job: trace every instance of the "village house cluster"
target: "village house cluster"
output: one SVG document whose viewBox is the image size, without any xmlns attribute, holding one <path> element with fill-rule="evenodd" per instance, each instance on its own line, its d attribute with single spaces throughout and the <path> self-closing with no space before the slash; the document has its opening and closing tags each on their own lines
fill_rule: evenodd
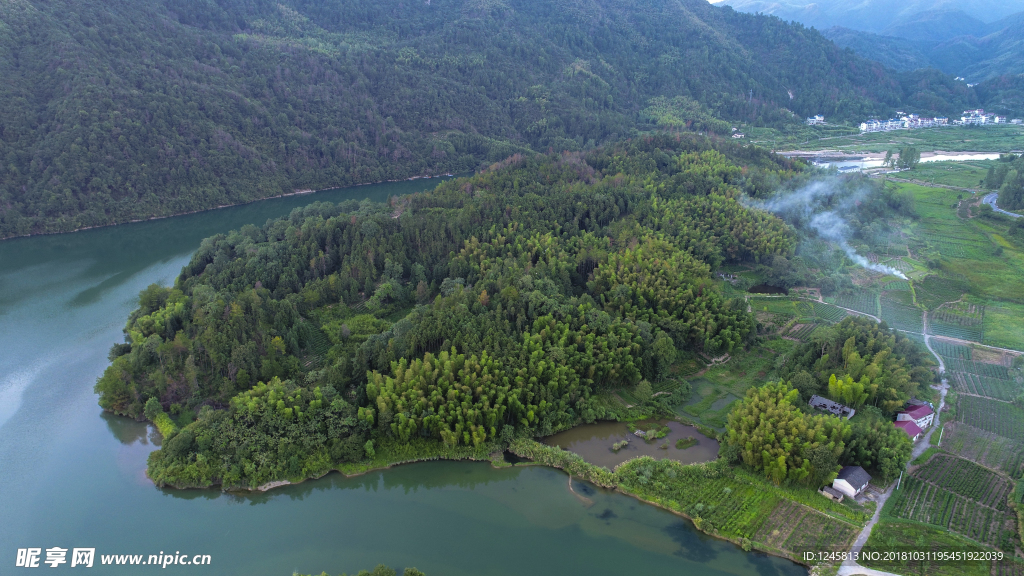
<svg viewBox="0 0 1024 576">
<path fill-rule="evenodd" d="M 895 130 L 950 126 L 1011 124 L 1020 124 L 1024 123 L 1021 119 L 1014 119 L 1008 122 L 1006 117 L 988 113 L 981 109 L 963 111 L 962 118 L 951 121 L 945 117 L 924 117 L 914 114 L 897 113 L 897 118 L 886 120 L 869 119 L 859 125 L 861 133 L 894 131 Z"/>
<path fill-rule="evenodd" d="M 880 120 L 872 119 L 860 124 L 860 129 L 862 133 L 875 132 L 881 132 L 904 129 L 912 129 L 934 127 L 941 127 L 950 125 L 949 119 L 945 117 L 936 117 L 928 118 L 913 114 L 900 114 L 898 118 L 881 121 Z"/>
<path fill-rule="evenodd" d="M 935 414 L 933 406 L 929 403 L 912 398 L 907 404 L 904 410 L 897 414 L 893 425 L 906 433 L 913 443 L 922 438 L 925 429 L 933 424 Z M 845 497 L 855 498 L 863 493 L 872 477 L 860 466 L 844 466 L 830 487 L 825 485 L 819 492 L 830 499 L 841 501 Z M 845 419 L 851 418 L 855 413 L 853 409 L 820 396 L 812 396 L 808 404 L 814 408 L 828 412 Z"/>
</svg>

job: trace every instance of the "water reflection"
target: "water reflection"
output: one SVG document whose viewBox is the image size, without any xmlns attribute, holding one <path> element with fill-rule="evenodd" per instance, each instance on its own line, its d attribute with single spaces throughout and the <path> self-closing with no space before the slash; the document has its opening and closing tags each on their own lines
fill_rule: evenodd
<svg viewBox="0 0 1024 576">
<path fill-rule="evenodd" d="M 150 428 L 146 423 L 136 421 L 129 418 L 114 415 L 104 411 L 100 413 L 100 417 L 106 424 L 113 436 L 121 443 L 127 445 L 138 443 L 145 445 L 149 443 L 148 437 Z"/>
</svg>

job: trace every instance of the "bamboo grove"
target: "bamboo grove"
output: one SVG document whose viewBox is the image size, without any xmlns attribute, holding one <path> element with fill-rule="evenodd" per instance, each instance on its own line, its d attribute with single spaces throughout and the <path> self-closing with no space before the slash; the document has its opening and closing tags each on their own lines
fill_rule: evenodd
<svg viewBox="0 0 1024 576">
<path fill-rule="evenodd" d="M 475 447 L 524 434 L 542 434 L 611 416 L 595 396 L 599 391 L 664 379 L 679 349 L 715 354 L 744 348 L 754 335 L 754 323 L 743 302 L 725 298 L 710 278 L 712 267 L 733 259 L 756 261 L 793 253 L 793 232 L 777 218 L 744 207 L 736 200 L 762 177 L 790 178 L 795 166 L 769 153 L 695 137 L 656 136 L 582 153 L 510 157 L 475 176 L 446 182 L 433 191 L 380 203 L 314 204 L 259 228 L 252 226 L 206 239 L 171 288 L 150 286 L 126 325 L 126 343 L 113 346 L 110 366 L 96 385 L 105 410 L 151 420 L 169 412 L 179 427 L 150 461 L 150 475 L 161 484 L 250 486 L 275 479 L 316 475 L 338 464 L 372 456 L 374 443 L 434 439 L 449 447 Z"/>
</svg>

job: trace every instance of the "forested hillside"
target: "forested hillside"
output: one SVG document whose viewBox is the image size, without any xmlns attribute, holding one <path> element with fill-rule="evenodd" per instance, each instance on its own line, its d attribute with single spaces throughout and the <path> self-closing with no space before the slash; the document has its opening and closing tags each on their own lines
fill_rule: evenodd
<svg viewBox="0 0 1024 576">
<path fill-rule="evenodd" d="M 680 349 L 713 355 L 741 349 L 754 337 L 755 324 L 743 301 L 726 299 L 709 276 L 712 269 L 727 261 L 759 261 L 792 254 L 796 242 L 791 230 L 773 215 L 744 207 L 737 198 L 766 180 L 792 177 L 794 165 L 761 150 L 728 144 L 714 147 L 705 138 L 661 136 L 582 153 L 512 156 L 474 177 L 445 182 L 433 192 L 397 199 L 389 206 L 366 203 L 315 204 L 259 228 L 251 226 L 206 240 L 170 289 L 151 285 L 125 327 L 127 342 L 111 349 L 112 363 L 96 386 L 105 410 L 155 421 L 168 440 L 151 458 L 149 474 L 159 484 L 256 486 L 271 480 L 310 476 L 373 454 L 374 445 L 430 440 L 449 449 L 473 448 L 522 435 L 547 434 L 579 422 L 611 417 L 614 407 L 596 400 L 599 391 L 673 378 L 668 369 Z"/>
<path fill-rule="evenodd" d="M 369 1 L 169 0 L 110 1 L 58 0 L 47 2 L 12 1 L 0 6 L 0 237 L 72 229 L 190 211 L 308 189 L 470 170 L 521 151 L 581 150 L 652 127 L 721 131 L 729 127 L 714 118 L 776 126 L 818 112 L 833 118 L 859 119 L 898 108 L 926 113 L 953 113 L 979 103 L 971 90 L 940 73 L 898 76 L 835 46 L 814 31 L 778 20 L 710 6 L 703 0 L 502 0 Z"/>
</svg>

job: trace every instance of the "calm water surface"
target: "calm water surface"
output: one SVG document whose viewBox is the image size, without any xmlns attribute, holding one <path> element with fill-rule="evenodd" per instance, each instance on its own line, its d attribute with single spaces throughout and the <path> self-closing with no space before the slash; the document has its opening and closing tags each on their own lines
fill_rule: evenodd
<svg viewBox="0 0 1024 576">
<path fill-rule="evenodd" d="M 742 550 L 697 533 L 682 519 L 619 494 L 597 490 L 577 482 L 574 489 L 586 492 L 586 502 L 568 491 L 563 473 L 535 466 L 496 470 L 483 463 L 421 463 L 349 479 L 336 475 L 259 495 L 230 495 L 214 490 L 174 491 L 157 489 L 143 476 L 147 454 L 154 449 L 149 426 L 100 412 L 92 387 L 106 365 L 109 346 L 122 340 L 121 330 L 140 290 L 154 281 L 169 285 L 204 237 L 288 213 L 292 208 L 320 200 L 373 199 L 419 191 L 437 182 L 416 181 L 346 189 L 272 200 L 199 214 L 62 235 L 0 241 L 0 575 L 21 572 L 14 567 L 17 547 L 96 547 L 98 554 L 152 554 L 176 552 L 213 555 L 212 567 L 170 567 L 160 572 L 214 575 L 289 575 L 293 572 L 354 572 L 383 562 L 397 567 L 416 566 L 431 576 L 497 576 L 590 574 L 785 575 L 806 573 L 795 564 Z M 98 557 L 91 574 L 141 574 L 155 570 L 151 567 L 100 566 Z M 57 573 L 78 571 L 65 563 Z"/>
</svg>

